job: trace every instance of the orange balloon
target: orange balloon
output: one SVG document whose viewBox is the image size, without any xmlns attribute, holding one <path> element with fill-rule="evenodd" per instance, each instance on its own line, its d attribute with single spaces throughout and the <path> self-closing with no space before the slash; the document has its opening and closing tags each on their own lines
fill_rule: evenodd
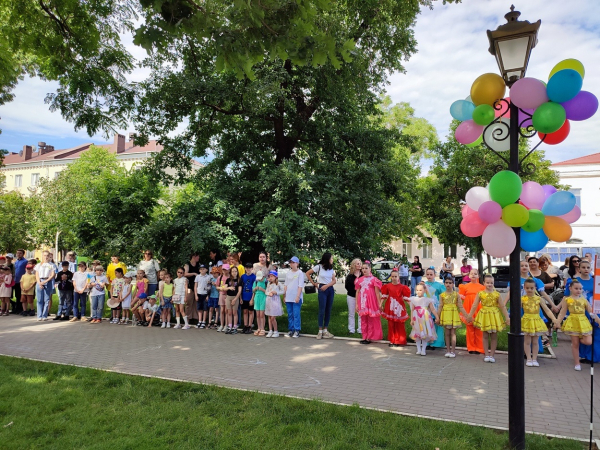
<svg viewBox="0 0 600 450">
<path fill-rule="evenodd" d="M 571 238 L 572 234 L 572 229 L 569 223 L 568 223 L 563 219 L 559 217 L 551 216 L 546 216 L 543 228 L 544 232 L 549 239 L 555 242 L 565 242 Z"/>
</svg>

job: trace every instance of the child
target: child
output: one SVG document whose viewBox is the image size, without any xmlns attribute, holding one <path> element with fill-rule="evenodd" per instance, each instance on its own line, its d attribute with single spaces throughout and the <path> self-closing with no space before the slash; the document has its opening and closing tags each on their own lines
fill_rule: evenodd
<svg viewBox="0 0 600 450">
<path fill-rule="evenodd" d="M 252 288 L 257 276 L 253 272 L 253 263 L 246 263 L 245 268 L 245 274 L 241 276 L 241 306 L 244 325 L 243 334 L 251 334 L 254 321 L 254 310 L 253 305 L 250 304 L 253 296 Z"/>
<path fill-rule="evenodd" d="M 527 278 L 524 283 L 524 289 L 526 294 L 521 300 L 524 313 L 522 317 L 522 331 L 524 335 L 524 348 L 527 359 L 526 366 L 531 367 L 539 367 L 537 360 L 539 345 L 537 336 L 540 336 L 547 332 L 547 328 L 544 322 L 540 316 L 540 305 L 547 315 L 553 322 L 557 323 L 556 319 L 551 310 L 546 306 L 545 302 L 541 302 L 539 297 L 536 293 L 536 282 L 531 278 Z"/>
<path fill-rule="evenodd" d="M 171 275 L 168 273 L 164 273 L 163 277 L 162 284 L 159 283 L 159 290 L 160 308 L 161 314 L 160 318 L 161 322 L 161 328 L 170 328 L 170 316 L 172 312 L 173 308 L 173 300 L 174 286 L 172 282 Z M 150 320 L 149 327 L 152 325 L 152 320 Z"/>
<path fill-rule="evenodd" d="M 73 294 L 73 285 L 72 281 L 73 273 L 68 270 L 69 265 L 69 261 L 65 261 L 61 264 L 62 270 L 57 272 L 55 278 L 55 283 L 58 289 L 59 304 L 57 314 L 53 320 L 69 320 L 69 316 L 72 308 Z"/>
<path fill-rule="evenodd" d="M 435 280 L 435 269 L 431 267 L 425 270 L 426 279 L 425 283 L 426 289 L 426 296 L 432 298 L 434 301 L 434 307 L 437 313 L 439 306 L 439 296 L 446 290 L 443 284 Z M 437 339 L 433 342 L 429 343 L 429 348 L 445 348 L 445 331 L 442 326 L 436 325 L 436 329 Z"/>
<path fill-rule="evenodd" d="M 444 357 L 452 358 L 456 357 L 455 351 L 456 343 L 456 329 L 461 327 L 462 323 L 460 319 L 459 310 L 466 319 L 468 315 L 463 306 L 462 300 L 454 288 L 454 278 L 448 277 L 444 280 L 445 292 L 440 295 L 440 303 L 438 311 L 438 317 L 437 321 L 445 330 L 445 339 L 447 352 Z"/>
<path fill-rule="evenodd" d="M 303 301 L 304 273 L 299 268 L 299 258 L 293 256 L 289 262 L 291 269 L 286 275 L 284 289 L 285 301 L 288 317 L 288 327 L 289 331 L 288 335 L 293 338 L 298 338 L 301 330 L 301 309 Z"/>
<path fill-rule="evenodd" d="M 74 316 L 71 320 L 71 322 L 75 322 L 85 318 L 85 313 L 89 289 L 89 284 L 88 273 L 86 272 L 87 266 L 85 262 L 80 262 L 78 265 L 78 271 L 74 273 L 72 278 L 74 290 L 73 297 L 74 302 L 73 305 Z"/>
<path fill-rule="evenodd" d="M 108 279 L 103 273 L 104 271 L 102 265 L 95 265 L 95 275 L 92 281 L 91 295 L 92 311 L 92 321 L 89 323 L 96 324 L 101 323 L 102 321 L 105 297 L 105 288 L 108 284 Z"/>
<path fill-rule="evenodd" d="M 183 276 L 185 272 L 183 267 L 179 267 L 177 270 L 177 278 L 173 281 L 174 288 L 173 299 L 176 315 L 176 325 L 174 328 L 178 329 L 182 328 L 182 329 L 186 330 L 190 328 L 187 315 L 185 311 L 185 303 L 188 283 L 188 279 Z M 183 316 L 184 324 L 183 328 L 180 323 L 180 316 Z"/>
<path fill-rule="evenodd" d="M 391 273 L 391 283 L 385 284 L 381 289 L 381 297 L 385 304 L 382 308 L 382 315 L 388 320 L 388 338 L 390 347 L 397 347 L 407 345 L 407 340 L 405 326 L 405 321 L 409 318 L 403 298 L 410 296 L 410 288 L 400 283 L 399 269 L 394 268 Z"/>
<path fill-rule="evenodd" d="M 0 281 L 0 297 L 2 304 L 2 315 L 7 316 L 9 315 L 10 301 L 12 297 L 12 288 L 14 285 L 13 279 L 10 267 L 5 265 L 1 267 L 2 277 Z"/>
<path fill-rule="evenodd" d="M 268 284 L 265 293 L 266 297 L 265 314 L 269 319 L 269 332 L 266 336 L 266 338 L 279 338 L 279 333 L 277 327 L 277 321 L 276 317 L 283 315 L 280 295 L 284 293 L 283 286 L 278 284 L 278 274 L 274 271 L 270 271 L 268 278 L 269 283 Z"/>
<path fill-rule="evenodd" d="M 485 290 L 478 293 L 468 315 L 468 321 L 472 320 L 472 316 L 481 301 L 482 307 L 472 325 L 482 331 L 485 353 L 484 362 L 495 363 L 495 353 L 497 345 L 497 333 L 503 330 L 505 326 L 510 324 L 509 316 L 503 301 L 500 296 L 499 292 L 494 289 L 494 277 L 490 274 L 484 275 L 484 282 Z M 488 356 L 488 341 L 490 347 Z M 504 321 L 502 315 L 504 316 Z"/>
<path fill-rule="evenodd" d="M 209 306 L 208 298 L 209 290 L 212 291 L 211 275 L 208 275 L 206 266 L 201 264 L 199 268 L 200 273 L 194 278 L 194 294 L 196 302 L 198 314 L 198 321 L 197 328 L 205 329 Z M 218 305 L 218 298 L 217 303 Z"/>
<path fill-rule="evenodd" d="M 228 290 L 227 282 L 229 278 L 230 274 L 230 268 L 229 264 L 223 264 L 221 267 L 222 273 L 219 277 L 217 281 L 217 288 L 219 292 L 219 320 L 220 324 L 218 328 L 217 327 L 217 332 L 226 331 L 225 319 L 226 313 L 226 308 L 227 288 Z"/>
<path fill-rule="evenodd" d="M 33 316 L 34 306 L 33 307 L 35 289 L 36 279 L 35 275 L 33 272 L 34 265 L 27 263 L 26 268 L 26 273 L 22 275 L 20 283 L 21 287 L 21 298 L 20 300 L 22 304 L 23 312 Z"/>
<path fill-rule="evenodd" d="M 216 266 L 212 267 L 211 275 L 209 280 L 210 286 L 210 291 L 208 299 L 208 314 L 207 323 L 210 323 L 208 327 L 210 329 L 216 329 L 216 325 L 215 322 L 218 316 L 219 302 L 219 293 L 217 289 L 217 279 L 220 274 L 220 268 Z M 199 327 L 202 328 L 202 323 Z M 213 321 L 213 316 L 215 318 Z"/>
<path fill-rule="evenodd" d="M 251 301 L 257 316 L 257 329 L 254 333 L 254 335 L 265 336 L 265 317 L 266 295 L 266 281 L 263 273 L 260 269 L 256 274 L 256 280 L 253 285 L 253 298 Z"/>
<path fill-rule="evenodd" d="M 380 310 L 382 305 L 381 294 L 381 288 L 382 284 L 380 279 L 372 275 L 370 262 L 365 261 L 362 266 L 362 276 L 355 281 L 356 293 L 356 310 L 361 318 L 361 328 L 363 339 L 359 342 L 362 344 L 369 344 L 374 340 L 381 340 L 383 337 L 380 315 Z"/>
<path fill-rule="evenodd" d="M 145 274 L 144 270 L 138 270 L 136 274 L 136 288 L 135 299 L 139 299 L 141 294 L 146 294 L 146 298 L 147 298 L 148 286 L 148 280 L 145 276 Z"/>
<path fill-rule="evenodd" d="M 425 292 L 425 286 L 422 282 L 415 287 L 416 296 L 410 297 L 405 297 L 404 300 L 409 301 L 411 305 L 411 324 L 412 328 L 410 336 L 416 342 L 417 350 L 416 355 L 426 356 L 426 352 L 427 342 L 435 341 L 436 335 L 435 326 L 432 317 L 435 317 L 436 312 L 433 305 L 433 299 L 424 296 Z"/>
<path fill-rule="evenodd" d="M 562 327 L 563 333 L 571 337 L 571 349 L 576 371 L 581 371 L 579 352 L 579 344 L 590 345 L 592 341 L 593 328 L 585 314 L 586 310 L 594 320 L 600 325 L 600 320 L 596 314 L 593 314 L 592 307 L 583 294 L 583 286 L 581 282 L 577 280 L 573 280 L 570 284 L 570 291 L 571 295 L 564 298 L 562 302 L 562 307 L 559 315 L 554 326 L 558 329 L 568 309 L 569 315 Z"/>
<path fill-rule="evenodd" d="M 154 294 L 146 298 L 148 299 L 144 303 L 143 308 L 145 315 L 145 321 L 143 322 L 143 326 L 152 327 L 156 313 L 161 313 L 160 302 L 161 301 L 157 301 L 157 296 L 158 295 Z M 168 327 L 170 327 L 170 322 L 169 325 Z"/>
<path fill-rule="evenodd" d="M 120 323 L 127 325 L 129 318 L 132 299 L 132 283 L 131 285 L 133 275 L 130 271 L 124 275 L 124 283 L 123 288 L 120 295 L 122 310 L 122 319 Z"/>
<path fill-rule="evenodd" d="M 470 311 L 477 294 L 486 288 L 479 282 L 479 274 L 477 269 L 471 269 L 468 277 L 470 282 L 459 285 L 459 294 L 463 302 L 464 308 L 466 311 Z M 481 330 L 476 329 L 464 316 L 463 321 L 466 326 L 466 335 L 467 349 L 470 354 L 481 354 L 485 353 L 483 346 L 483 336 Z"/>
<path fill-rule="evenodd" d="M 146 321 L 145 314 L 145 310 L 144 306 L 147 301 L 147 293 L 142 293 L 134 299 L 131 306 L 132 313 L 137 322 L 136 326 L 142 326 Z"/>
<path fill-rule="evenodd" d="M 114 302 L 116 302 L 117 306 L 111 308 L 112 314 L 111 324 L 119 324 L 120 320 L 120 313 L 122 309 L 122 295 L 123 288 L 125 284 L 123 268 L 117 267 L 114 271 L 115 278 L 111 281 L 111 296 Z"/>
<path fill-rule="evenodd" d="M 225 334 L 237 334 L 238 324 L 238 317 L 237 312 L 239 299 L 241 294 L 241 281 L 239 275 L 238 268 L 234 266 L 231 269 L 231 275 L 227 281 L 226 300 L 227 322 L 228 325 Z"/>
</svg>

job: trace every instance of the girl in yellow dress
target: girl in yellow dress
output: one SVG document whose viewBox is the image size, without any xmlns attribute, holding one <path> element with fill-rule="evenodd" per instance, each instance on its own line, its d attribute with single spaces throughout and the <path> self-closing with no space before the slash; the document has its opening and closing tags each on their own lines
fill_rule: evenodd
<svg viewBox="0 0 600 450">
<path fill-rule="evenodd" d="M 592 326 L 585 314 L 586 310 L 596 322 L 600 325 L 600 320 L 597 315 L 593 313 L 591 305 L 583 295 L 583 288 L 582 283 L 574 279 L 570 285 L 570 296 L 563 299 L 560 313 L 555 326 L 558 328 L 568 309 L 569 315 L 562 327 L 564 334 L 571 336 L 571 349 L 575 365 L 574 370 L 581 371 L 579 359 L 579 344 L 591 345 L 592 341 Z"/>
<path fill-rule="evenodd" d="M 463 307 L 462 300 L 454 288 L 454 281 L 452 277 L 447 277 L 444 282 L 446 291 L 440 295 L 440 299 L 436 323 L 444 328 L 447 351 L 444 357 L 455 358 L 456 336 L 456 329 L 462 326 L 459 314 L 459 310 L 465 317 L 467 314 Z"/>
<path fill-rule="evenodd" d="M 484 282 L 485 290 L 478 293 L 473 304 L 467 320 L 471 321 L 480 302 L 482 307 L 479 311 L 472 325 L 481 330 L 483 334 L 483 338 L 486 354 L 484 358 L 484 362 L 495 363 L 495 353 L 497 345 L 497 333 L 503 330 L 507 324 L 510 324 L 508 313 L 499 293 L 494 287 L 494 277 L 490 274 L 484 275 Z M 489 355 L 488 352 L 488 344 L 489 346 Z"/>
<path fill-rule="evenodd" d="M 526 295 L 521 298 L 523 313 L 521 325 L 524 336 L 524 348 L 527 359 L 526 366 L 531 367 L 539 367 L 537 360 L 539 349 L 538 337 L 547 332 L 547 327 L 540 316 L 540 306 L 546 313 L 548 318 L 550 318 L 556 326 L 557 322 L 556 318 L 552 312 L 536 293 L 536 283 L 532 278 L 528 278 L 523 285 Z"/>
</svg>

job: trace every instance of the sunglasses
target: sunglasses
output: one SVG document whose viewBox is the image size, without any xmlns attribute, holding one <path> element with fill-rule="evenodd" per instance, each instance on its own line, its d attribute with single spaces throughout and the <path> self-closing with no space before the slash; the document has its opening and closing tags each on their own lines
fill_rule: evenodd
<svg viewBox="0 0 600 450">
<path fill-rule="evenodd" d="M 185 272 L 179 271 L 178 270 L 177 274 L 182 274 Z"/>
<path fill-rule="evenodd" d="M 572 260 L 573 263 L 578 263 L 581 261 L 577 259 L 576 260 Z"/>
</svg>

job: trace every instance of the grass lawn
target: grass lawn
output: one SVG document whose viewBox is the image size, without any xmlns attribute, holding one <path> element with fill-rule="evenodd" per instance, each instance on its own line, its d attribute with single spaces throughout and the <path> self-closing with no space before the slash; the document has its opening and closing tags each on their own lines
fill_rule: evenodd
<svg viewBox="0 0 600 450">
<path fill-rule="evenodd" d="M 191 449 L 203 448 L 228 449 L 362 449 L 387 448 L 412 449 L 481 449 L 490 450 L 507 448 L 507 434 L 487 429 L 452 423 L 413 418 L 361 409 L 357 406 L 348 407 L 196 384 L 167 381 L 6 357 L 0 357 L 0 439 L 2 449 L 73 448 L 160 449 L 164 448 Z M 550 439 L 535 435 L 527 435 L 527 449 L 583 449 L 585 445 L 576 441 Z"/>
</svg>

